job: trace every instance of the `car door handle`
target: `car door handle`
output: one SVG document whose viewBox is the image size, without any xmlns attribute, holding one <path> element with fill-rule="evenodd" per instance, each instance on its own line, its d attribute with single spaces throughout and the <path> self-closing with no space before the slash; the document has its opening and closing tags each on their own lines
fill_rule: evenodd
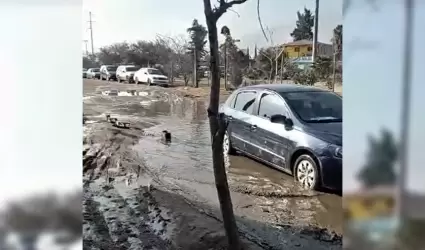
<svg viewBox="0 0 425 250">
<path fill-rule="evenodd" d="M 257 126 L 255 125 L 251 125 L 250 129 L 251 127 L 251 130 L 256 130 L 257 128 Z"/>
</svg>

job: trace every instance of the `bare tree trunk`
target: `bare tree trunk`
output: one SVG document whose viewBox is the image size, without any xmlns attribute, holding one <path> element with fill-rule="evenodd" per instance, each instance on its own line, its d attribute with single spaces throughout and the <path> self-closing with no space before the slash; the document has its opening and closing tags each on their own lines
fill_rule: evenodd
<svg viewBox="0 0 425 250">
<path fill-rule="evenodd" d="M 238 229 L 233 211 L 233 207 L 230 194 L 225 167 L 222 147 L 224 135 L 226 130 L 226 125 L 223 117 L 219 116 L 220 79 L 219 57 L 218 40 L 218 34 L 216 25 L 217 19 L 212 15 L 210 0 L 204 0 L 204 4 L 206 19 L 208 30 L 208 35 L 210 50 L 210 61 L 211 83 L 210 101 L 208 109 L 208 115 L 209 119 L 212 144 L 212 153 L 214 174 L 218 197 L 224 225 L 228 241 L 228 247 L 232 250 L 237 250 L 241 249 Z"/>
<path fill-rule="evenodd" d="M 227 53 L 227 39 L 224 44 L 224 87 L 227 91 L 228 89 L 227 85 L 228 77 L 227 79 L 228 66 L 228 62 L 227 58 L 228 60 Z"/>
<path fill-rule="evenodd" d="M 197 52 L 195 47 L 194 52 L 194 61 L 193 78 L 193 87 L 198 88 L 198 83 L 197 66 L 198 66 L 197 63 Z"/>
</svg>

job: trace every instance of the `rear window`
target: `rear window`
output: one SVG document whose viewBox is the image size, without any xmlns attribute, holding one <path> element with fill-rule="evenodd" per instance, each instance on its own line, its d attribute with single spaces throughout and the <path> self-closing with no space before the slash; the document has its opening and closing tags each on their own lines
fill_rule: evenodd
<svg viewBox="0 0 425 250">
<path fill-rule="evenodd" d="M 247 113 L 252 114 L 253 109 L 253 105 L 255 101 L 256 95 L 256 93 L 254 92 L 242 92 L 237 95 L 234 108 L 239 111 L 242 111 Z"/>
<path fill-rule="evenodd" d="M 132 66 L 126 67 L 126 70 L 129 71 L 136 71 L 140 69 L 140 67 Z"/>
</svg>

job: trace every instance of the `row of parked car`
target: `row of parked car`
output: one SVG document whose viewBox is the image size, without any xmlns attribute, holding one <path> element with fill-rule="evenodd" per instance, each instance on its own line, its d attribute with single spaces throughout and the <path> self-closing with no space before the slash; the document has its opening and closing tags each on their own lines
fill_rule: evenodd
<svg viewBox="0 0 425 250">
<path fill-rule="evenodd" d="M 163 74 L 160 70 L 153 68 L 145 67 L 141 67 L 133 65 L 122 65 L 118 66 L 110 65 L 103 65 L 99 68 L 95 68 L 83 69 L 83 78 L 92 79 L 96 79 L 110 81 L 115 81 L 127 83 L 136 83 L 134 84 L 144 83 L 150 85 L 168 86 L 169 82 L 168 77 Z"/>
</svg>

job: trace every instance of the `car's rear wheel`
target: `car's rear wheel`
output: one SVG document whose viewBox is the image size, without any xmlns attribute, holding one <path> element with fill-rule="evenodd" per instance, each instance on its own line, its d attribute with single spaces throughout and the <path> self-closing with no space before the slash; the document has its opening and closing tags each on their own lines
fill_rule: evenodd
<svg viewBox="0 0 425 250">
<path fill-rule="evenodd" d="M 299 156 L 297 160 L 295 162 L 294 173 L 294 177 L 297 182 L 305 188 L 310 190 L 314 190 L 319 188 L 320 184 L 319 177 L 319 171 L 317 165 L 315 161 L 311 156 L 307 154 L 302 154 L 304 155 Z"/>
<path fill-rule="evenodd" d="M 235 149 L 232 147 L 229 135 L 227 131 L 226 131 L 224 135 L 223 142 L 223 153 L 228 155 L 232 155 L 235 154 Z"/>
</svg>

